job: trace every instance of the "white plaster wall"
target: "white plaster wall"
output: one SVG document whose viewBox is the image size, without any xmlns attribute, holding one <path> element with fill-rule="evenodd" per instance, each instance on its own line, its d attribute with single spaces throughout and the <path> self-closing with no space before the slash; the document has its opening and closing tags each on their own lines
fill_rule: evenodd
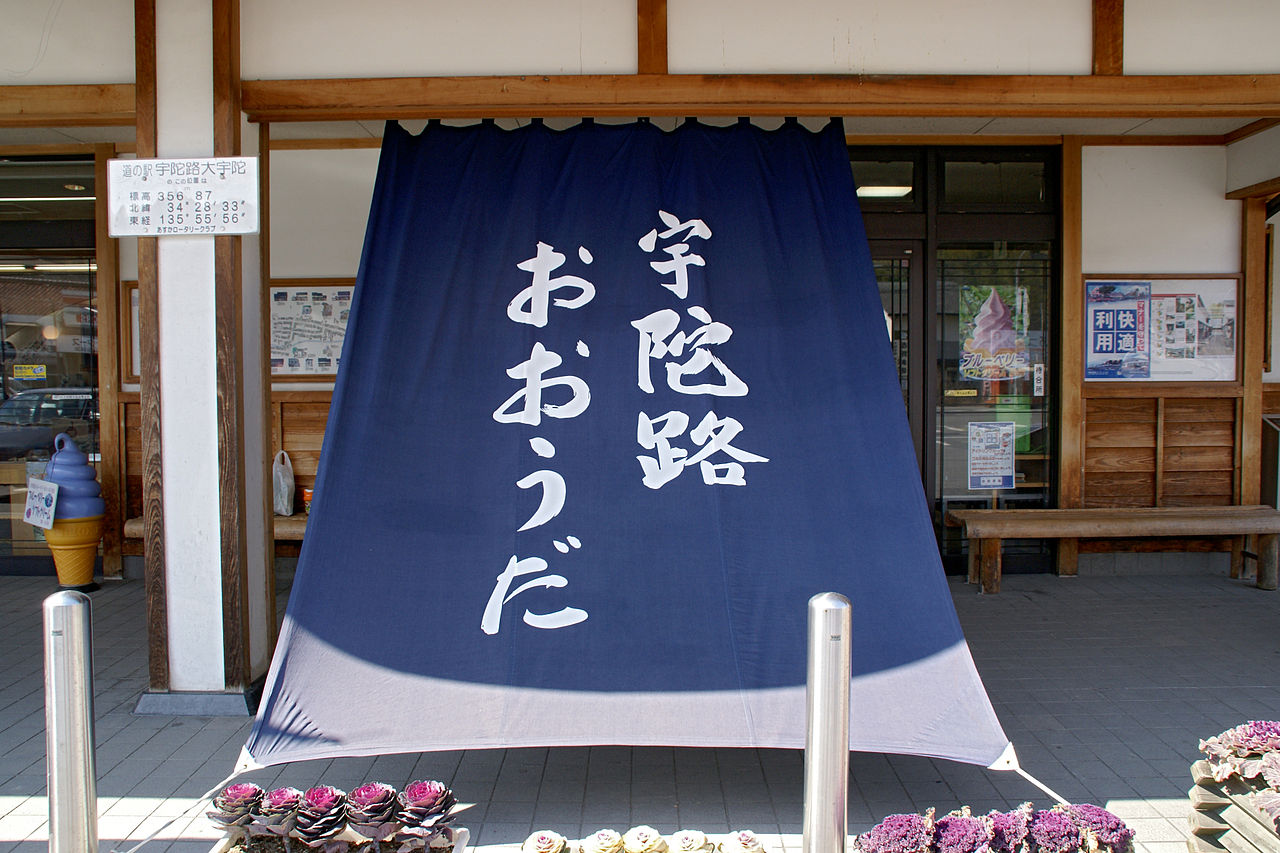
<svg viewBox="0 0 1280 853">
<path fill-rule="evenodd" d="M 272 151 L 270 164 L 271 203 L 271 276 L 277 278 L 355 276 L 358 270 L 379 156 L 378 149 L 360 149 Z"/>
<path fill-rule="evenodd" d="M 1083 149 L 1083 268 L 1086 273 L 1232 273 L 1240 271 L 1240 202 L 1224 199 L 1225 148 L 1214 146 L 1180 147 L 1088 147 Z"/>
<path fill-rule="evenodd" d="M 810 0 L 782 3 L 772 0 L 668 0 L 669 69 L 675 73 L 837 73 L 1088 74 L 1091 68 L 1091 3 L 1086 0 L 907 0 Z"/>
<path fill-rule="evenodd" d="M 161 430 L 166 548 L 166 594 L 171 689 L 178 691 L 222 691 L 225 685 L 223 660 L 214 322 L 214 237 L 171 237 L 158 241 L 159 290 L 161 385 Z M 166 0 L 157 7 L 157 145 L 159 156 L 211 156 L 212 146 L 211 22 L 208 0 Z"/>
<path fill-rule="evenodd" d="M 1127 0 L 1124 6 L 1124 71 L 1128 74 L 1236 74 L 1280 72 L 1280 52 L 1276 48 L 1276 38 L 1280 31 L 1280 3 L 1269 0 Z"/>
<path fill-rule="evenodd" d="M 637 29 L 635 0 L 543 0 L 520 4 L 505 0 L 368 0 L 362 4 L 343 0 L 256 0 L 241 5 L 242 75 L 245 79 L 276 79 L 298 77 L 403 76 L 521 74 L 635 73 L 637 64 Z"/>
<path fill-rule="evenodd" d="M 1280 125 L 1258 133 L 1227 146 L 1227 171 L 1226 190 L 1232 191 L 1280 177 Z"/>
<path fill-rule="evenodd" d="M 134 83 L 134 43 L 133 0 L 0 0 L 0 85 L 92 83 Z"/>
</svg>

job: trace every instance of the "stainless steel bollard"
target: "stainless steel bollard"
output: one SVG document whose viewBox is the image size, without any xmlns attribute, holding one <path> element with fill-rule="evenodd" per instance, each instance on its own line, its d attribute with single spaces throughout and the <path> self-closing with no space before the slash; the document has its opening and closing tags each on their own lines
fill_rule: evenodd
<svg viewBox="0 0 1280 853">
<path fill-rule="evenodd" d="M 809 600 L 807 696 L 807 722 L 804 770 L 803 853 L 844 853 L 846 846 L 849 748 L 851 607 L 847 597 L 834 593 L 820 593 Z"/>
<path fill-rule="evenodd" d="M 44 627 L 47 785 L 49 812 L 49 853 L 97 853 L 98 846 L 91 637 L 91 609 L 89 597 L 78 591 L 60 591 L 44 599 Z"/>
</svg>

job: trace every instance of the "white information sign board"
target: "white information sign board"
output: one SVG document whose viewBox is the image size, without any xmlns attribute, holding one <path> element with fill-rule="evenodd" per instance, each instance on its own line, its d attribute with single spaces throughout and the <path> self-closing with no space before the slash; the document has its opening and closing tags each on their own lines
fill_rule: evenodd
<svg viewBox="0 0 1280 853">
<path fill-rule="evenodd" d="M 27 485 L 27 497 L 24 510 L 24 521 L 45 530 L 52 529 L 59 485 L 52 482 L 28 476 Z"/>
<path fill-rule="evenodd" d="M 258 233 L 260 221 L 258 159 L 253 157 L 222 157 L 216 158 L 117 159 L 108 161 L 108 188 L 109 232 L 112 237 L 184 235 L 228 235 Z"/>
<path fill-rule="evenodd" d="M 1014 445 L 1015 439 L 1015 422 L 969 422 L 968 427 L 968 489 L 973 490 L 998 489 L 1010 489 L 1014 487 L 1015 475 L 1014 467 L 1015 463 Z"/>
</svg>

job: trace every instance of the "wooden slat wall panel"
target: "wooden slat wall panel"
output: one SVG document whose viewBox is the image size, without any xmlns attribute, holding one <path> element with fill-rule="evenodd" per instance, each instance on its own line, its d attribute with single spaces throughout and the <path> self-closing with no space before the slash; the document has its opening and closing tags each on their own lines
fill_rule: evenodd
<svg viewBox="0 0 1280 853">
<path fill-rule="evenodd" d="M 1166 446 L 1221 446 L 1232 447 L 1234 443 L 1234 422 L 1170 423 L 1166 412 L 1164 439 Z"/>
<path fill-rule="evenodd" d="M 1119 399 L 1105 398 L 1103 399 L 1088 399 L 1086 407 L 1086 416 L 1088 424 L 1099 423 L 1144 422 L 1155 424 L 1156 401 L 1152 399 Z"/>
<path fill-rule="evenodd" d="M 313 487 L 330 405 L 327 393 L 303 392 L 301 400 L 291 398 L 291 392 L 280 392 L 272 402 L 274 428 L 272 456 L 282 447 L 289 455 L 295 476 L 295 511 L 302 510 L 301 487 Z M 135 399 L 121 404 L 124 424 L 125 450 L 126 518 L 136 518 L 142 514 L 142 488 L 141 407 Z"/>
<path fill-rule="evenodd" d="M 1163 482 L 1166 498 L 1175 495 L 1189 496 L 1196 495 L 1230 495 L 1234 486 L 1232 472 L 1228 471 L 1171 471 L 1165 475 Z"/>
<path fill-rule="evenodd" d="M 1280 414 L 1280 383 L 1265 383 L 1263 386 L 1263 393 L 1262 410 L 1264 414 Z"/>
<path fill-rule="evenodd" d="M 1086 447 L 1085 464 L 1086 478 L 1096 473 L 1111 472 L 1155 472 L 1155 448 L 1094 448 Z"/>
<path fill-rule="evenodd" d="M 1167 447 L 1164 456 L 1164 468 L 1166 472 L 1181 471 L 1232 471 L 1234 464 L 1234 447 Z"/>
<path fill-rule="evenodd" d="M 1227 505 L 1232 504 L 1236 489 L 1235 477 L 1237 424 L 1236 419 L 1236 400 L 1232 398 L 1203 398 L 1185 399 L 1172 398 L 1164 400 L 1164 426 L 1161 489 L 1161 504 L 1171 506 L 1206 505 Z"/>
<path fill-rule="evenodd" d="M 1083 505 L 1090 508 L 1152 506 L 1156 500 L 1157 437 L 1158 403 L 1152 399 L 1105 398 L 1085 400 Z"/>
<path fill-rule="evenodd" d="M 141 408 L 138 402 L 121 403 L 122 418 L 124 425 L 124 446 L 125 518 L 136 518 L 142 516 L 142 479 L 143 461 L 141 443 Z"/>
<path fill-rule="evenodd" d="M 1090 507 L 1231 505 L 1236 490 L 1235 461 L 1238 430 L 1235 396 L 1218 398 L 1151 398 L 1093 398 L 1085 400 L 1084 453 L 1084 505 Z"/>
<path fill-rule="evenodd" d="M 283 401 L 279 403 L 280 435 L 281 445 L 290 458 L 295 478 L 295 508 L 300 510 L 302 506 L 301 488 L 313 487 L 328 417 L 329 401 L 320 401 Z M 273 454 L 278 448 L 273 448 Z"/>
<path fill-rule="evenodd" d="M 1131 422 L 1099 423 L 1091 418 L 1086 425 L 1086 448 L 1115 447 L 1154 447 L 1156 434 L 1154 422 L 1143 423 Z"/>
<path fill-rule="evenodd" d="M 1165 417 L 1167 421 L 1194 422 L 1234 422 L 1235 413 L 1235 397 L 1224 397 L 1222 398 L 1188 398 L 1184 399 L 1170 398 L 1165 400 Z"/>
</svg>

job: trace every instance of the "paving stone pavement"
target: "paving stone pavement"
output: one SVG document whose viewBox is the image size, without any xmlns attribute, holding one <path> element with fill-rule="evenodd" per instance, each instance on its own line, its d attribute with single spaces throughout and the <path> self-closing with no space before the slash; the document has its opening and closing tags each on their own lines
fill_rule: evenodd
<svg viewBox="0 0 1280 853">
<path fill-rule="evenodd" d="M 953 577 L 951 591 L 980 673 L 1024 767 L 1067 800 L 1103 804 L 1135 828 L 1139 853 L 1185 852 L 1188 772 L 1200 739 L 1249 719 L 1280 719 L 1280 593 L 1258 591 L 1248 581 L 1231 580 L 1208 556 L 1201 562 L 1182 560 L 1152 574 L 1080 576 L 1008 575 L 1000 594 L 983 596 Z M 746 827 L 760 833 L 771 853 L 799 851 L 802 814 L 802 753 L 793 750 L 595 747 L 458 751 L 305 762 L 266 768 L 245 777 L 266 787 L 287 784 L 302 788 L 321 782 L 348 789 L 375 779 L 399 786 L 419 777 L 445 780 L 470 807 L 460 819 L 482 851 L 512 852 L 532 830 L 547 828 L 577 839 L 600 828 L 647 824 L 665 832 L 694 827 L 712 835 Z M 136 716 L 131 711 L 146 683 L 145 616 L 141 581 L 111 581 L 92 595 L 100 850 L 124 850 L 177 816 L 142 853 L 206 853 L 220 835 L 205 818 L 198 798 L 231 771 L 250 726 L 247 718 Z M 47 850 L 41 601 L 56 589 L 54 578 L 0 577 L 0 853 Z M 920 757 L 853 753 L 849 789 L 850 832 L 864 831 L 887 814 L 936 808 L 941 813 L 967 804 L 977 811 L 1012 808 L 1024 800 L 1046 808 L 1051 800 L 1017 775 Z"/>
</svg>

